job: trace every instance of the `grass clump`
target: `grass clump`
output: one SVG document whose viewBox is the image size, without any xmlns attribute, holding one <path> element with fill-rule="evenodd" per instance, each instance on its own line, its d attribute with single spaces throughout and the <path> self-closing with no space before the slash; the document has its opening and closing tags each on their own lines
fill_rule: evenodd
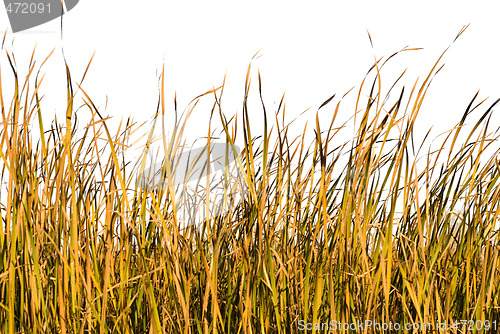
<svg viewBox="0 0 500 334">
<path fill-rule="evenodd" d="M 499 319 L 498 223 L 500 201 L 498 135 L 491 131 L 490 117 L 499 100 L 489 105 L 465 134 L 466 123 L 486 101 L 477 101 L 478 93 L 464 109 L 462 119 L 446 133 L 441 145 L 421 154 L 427 135 L 421 143 L 414 143 L 415 123 L 433 76 L 439 71 L 441 56 L 423 82 L 393 93 L 394 85 L 382 100 L 382 60 L 376 61 L 359 88 L 355 111 L 356 134 L 350 141 L 337 142 L 344 124 L 336 125 L 341 102 L 331 98 L 320 107 L 321 112 L 331 112 L 330 123 L 321 122 L 317 113 L 315 124 L 296 139 L 289 136 L 289 123 L 284 122 L 284 102 L 270 115 L 262 101 L 263 133 L 255 134 L 250 129 L 250 68 L 247 76 L 239 129 L 237 116 L 228 120 L 220 106 L 224 85 L 193 100 L 187 115 L 195 108 L 197 99 L 213 97 L 212 118 L 221 122 L 221 134 L 231 151 L 239 140 L 245 146 L 234 162 L 240 174 L 240 201 L 232 201 L 227 212 L 207 219 L 199 227 L 179 228 L 171 159 L 165 159 L 161 168 L 166 186 L 144 190 L 135 182 L 146 165 L 126 163 L 124 154 L 138 128 L 130 119 L 112 129 L 85 91 L 82 82 L 75 83 L 67 69 L 67 109 L 64 124 L 53 122 L 49 130 L 43 127 L 39 79 L 33 58 L 22 86 L 11 54 L 6 53 L 15 79 L 10 104 L 5 103 L 1 87 L 0 165 L 2 173 L 0 241 L 0 333 L 299 333 L 301 323 L 355 323 L 367 320 L 382 323 L 436 324 L 458 320 L 495 321 Z M 178 121 L 171 137 L 162 136 L 163 156 L 171 157 L 183 150 L 183 120 Z M 75 109 L 78 91 L 83 102 L 78 113 L 86 111 L 91 119 L 78 135 Z M 155 120 L 166 113 L 162 89 Z M 206 146 L 211 147 L 213 128 L 207 126 Z M 34 142 L 32 123 L 37 124 L 40 139 Z M 152 132 L 143 142 L 148 150 L 153 139 Z M 310 145 L 305 138 L 309 132 L 315 137 Z M 257 86 L 262 100 L 260 73 Z M 210 190 L 210 179 L 201 181 Z M 225 168 L 225 178 L 233 175 Z"/>
</svg>

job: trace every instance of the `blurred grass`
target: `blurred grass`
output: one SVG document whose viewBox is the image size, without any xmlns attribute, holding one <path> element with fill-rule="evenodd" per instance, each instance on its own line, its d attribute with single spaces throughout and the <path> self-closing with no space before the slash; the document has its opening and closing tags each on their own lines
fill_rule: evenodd
<svg viewBox="0 0 500 334">
<path fill-rule="evenodd" d="M 463 133 L 470 118 L 487 100 L 478 101 L 476 92 L 458 124 L 451 126 L 441 145 L 420 153 L 426 139 L 420 143 L 414 143 L 415 123 L 431 81 L 441 67 L 441 56 L 422 82 L 393 93 L 394 85 L 382 99 L 382 68 L 388 59 L 376 61 L 359 88 L 355 111 L 356 135 L 339 145 L 338 134 L 345 124 L 335 124 L 341 103 L 334 96 L 320 106 L 312 130 L 305 125 L 303 134 L 295 139 L 288 134 L 289 124 L 284 122 L 284 101 L 270 114 L 263 103 L 260 111 L 249 110 L 250 66 L 247 75 L 239 127 L 237 117 L 227 120 L 220 104 L 225 84 L 194 99 L 186 120 L 200 98 L 214 98 L 211 116 L 222 121 L 224 138 L 233 149 L 238 136 L 246 146 L 236 163 L 247 189 L 226 214 L 209 219 L 198 228 L 180 230 L 177 219 L 171 166 L 167 158 L 162 171 L 168 186 L 149 190 L 138 187 L 135 178 L 145 167 L 144 161 L 133 166 L 123 159 L 131 137 L 139 130 L 130 118 L 111 132 L 108 118 L 104 118 L 84 90 L 83 79 L 74 82 L 67 66 L 67 107 L 64 125 L 54 121 L 48 130 L 44 128 L 39 88 L 42 82 L 32 56 L 28 77 L 18 78 L 14 58 L 6 51 L 11 68 L 0 68 L 1 126 L 0 323 L 0 333 L 299 333 L 299 320 L 315 323 L 334 320 L 349 323 L 367 320 L 397 323 L 439 323 L 457 320 L 500 320 L 499 300 L 498 241 L 500 191 L 498 187 L 500 170 L 496 132 L 491 131 L 490 119 L 497 99 L 483 110 L 469 132 Z M 164 155 L 171 157 L 182 149 L 183 122 L 178 121 L 173 136 L 163 138 Z M 91 120 L 83 129 L 83 135 L 78 135 L 75 109 L 76 89 Z M 14 92 L 8 104 L 4 100 L 1 75 L 10 70 L 14 76 Z M 263 133 L 251 133 L 250 114 L 263 116 Z M 166 115 L 162 88 L 155 120 Z M 40 136 L 35 144 L 31 124 L 37 124 Z M 320 121 L 319 113 L 331 113 L 330 123 Z M 208 124 L 206 140 L 209 147 L 213 129 Z M 257 88 L 262 102 L 262 83 L 259 72 Z M 144 141 L 147 149 L 152 143 L 152 130 Z M 309 145 L 304 138 L 311 132 L 315 138 Z"/>
</svg>

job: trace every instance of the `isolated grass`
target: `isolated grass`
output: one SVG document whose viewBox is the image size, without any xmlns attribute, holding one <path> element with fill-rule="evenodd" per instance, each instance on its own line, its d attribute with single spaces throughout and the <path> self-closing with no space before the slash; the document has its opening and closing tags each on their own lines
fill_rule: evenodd
<svg viewBox="0 0 500 334">
<path fill-rule="evenodd" d="M 0 68 L 0 76 L 11 70 L 15 78 L 14 95 L 7 101 L 0 86 L 2 125 L 0 129 L 2 179 L 0 241 L 0 333 L 295 333 L 300 320 L 314 323 L 334 320 L 349 323 L 367 320 L 397 323 L 435 323 L 456 320 L 500 320 L 500 277 L 498 269 L 499 242 L 500 166 L 496 138 L 488 122 L 498 99 L 480 112 L 475 109 L 486 104 L 475 97 L 464 107 L 462 121 L 451 127 L 442 144 L 423 154 L 417 149 L 425 144 L 413 142 L 414 126 L 432 77 L 440 70 L 440 58 L 423 81 L 396 92 L 389 91 L 382 99 L 382 67 L 386 60 L 376 62 L 360 85 L 355 110 L 356 135 L 350 140 L 335 145 L 343 124 L 335 124 L 341 103 L 332 97 L 317 112 L 331 113 L 330 125 L 319 121 L 297 138 L 288 136 L 289 124 L 284 122 L 284 103 L 271 113 L 265 107 L 251 112 L 264 120 L 262 133 L 251 132 L 248 99 L 250 92 L 250 66 L 245 85 L 242 117 L 227 120 L 220 103 L 224 85 L 192 101 L 184 122 L 200 98 L 214 98 L 212 117 L 223 123 L 223 136 L 231 146 L 240 138 L 246 147 L 236 163 L 245 180 L 243 198 L 225 214 L 205 222 L 199 229 L 178 230 L 171 166 L 167 159 L 163 170 L 168 186 L 147 190 L 137 187 L 136 177 L 146 166 L 126 164 L 123 155 L 137 127 L 130 119 L 111 133 L 108 122 L 85 92 L 84 81 L 74 82 L 67 67 L 67 107 L 65 124 L 53 123 L 49 130 L 43 127 L 39 76 L 32 56 L 28 78 L 18 78 L 14 59 L 7 53 L 11 69 Z M 170 157 L 182 148 L 183 120 L 179 120 L 172 137 L 163 136 L 165 155 Z M 75 113 L 76 91 L 92 119 L 78 136 Z M 166 103 L 162 89 L 156 118 L 162 122 Z M 479 120 L 463 134 L 466 122 L 479 112 Z M 29 124 L 38 125 L 41 139 L 35 142 Z M 150 147 L 152 132 L 138 144 Z M 304 136 L 313 133 L 316 138 L 309 145 Z M 206 138 L 214 131 L 209 124 Z M 417 158 L 423 158 L 423 165 L 417 164 Z"/>
</svg>

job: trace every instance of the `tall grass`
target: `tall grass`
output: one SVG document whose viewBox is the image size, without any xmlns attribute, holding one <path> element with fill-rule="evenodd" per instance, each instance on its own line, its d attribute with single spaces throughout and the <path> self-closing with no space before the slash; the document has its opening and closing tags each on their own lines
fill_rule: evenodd
<svg viewBox="0 0 500 334">
<path fill-rule="evenodd" d="M 40 79 L 33 55 L 27 78 L 19 78 L 12 54 L 5 52 L 11 68 L 0 68 L 0 75 L 10 71 L 14 77 L 13 96 L 5 100 L 0 76 L 2 119 L 0 131 L 2 179 L 0 239 L 0 333 L 299 333 L 299 322 L 324 323 L 332 320 L 350 323 L 368 320 L 397 323 L 439 323 L 457 320 L 500 320 L 500 289 L 498 224 L 500 197 L 498 135 L 491 131 L 490 117 L 499 100 L 488 105 L 475 94 L 458 124 L 451 126 L 441 145 L 422 154 L 413 138 L 416 121 L 433 76 L 441 69 L 441 56 L 423 81 L 393 92 L 394 85 L 383 97 L 382 84 L 383 66 L 388 59 L 376 61 L 360 85 L 354 110 L 356 129 L 354 138 L 338 144 L 340 100 L 333 97 L 319 108 L 315 124 L 296 139 L 288 133 L 283 99 L 276 111 L 269 112 L 263 101 L 261 111 L 249 110 L 250 67 L 246 78 L 241 118 L 226 118 L 221 102 L 224 85 L 192 100 L 188 116 L 199 99 L 213 98 L 212 118 L 220 120 L 223 137 L 232 149 L 238 139 L 246 145 L 235 161 L 246 189 L 226 213 L 209 219 L 200 226 L 180 229 L 177 219 L 171 160 L 165 159 L 162 171 L 167 186 L 144 190 L 135 182 L 146 165 L 125 163 L 124 152 L 139 129 L 130 119 L 115 126 L 114 130 L 87 94 L 82 80 L 74 81 L 67 66 L 67 110 L 63 125 L 56 122 L 44 129 Z M 177 122 L 173 136 L 163 136 L 164 157 L 171 157 L 182 150 L 182 121 Z M 80 102 L 91 119 L 78 136 L 75 107 Z M 262 134 L 250 128 L 250 115 L 264 119 Z M 155 120 L 164 118 L 166 106 L 162 87 Z M 149 149 L 153 138 L 151 133 L 139 141 Z M 465 134 L 467 121 L 478 113 L 479 118 Z M 37 125 L 41 139 L 35 142 L 31 124 Z M 209 123 L 205 140 L 210 148 L 212 128 Z M 329 123 L 320 120 L 319 112 L 331 115 Z M 262 101 L 262 84 L 259 72 L 258 89 Z M 314 134 L 313 143 L 306 142 L 306 134 Z"/>
</svg>

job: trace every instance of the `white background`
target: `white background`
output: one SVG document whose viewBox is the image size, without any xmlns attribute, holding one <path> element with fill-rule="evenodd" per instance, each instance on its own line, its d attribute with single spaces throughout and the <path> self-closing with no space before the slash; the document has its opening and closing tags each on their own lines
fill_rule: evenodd
<svg viewBox="0 0 500 334">
<path fill-rule="evenodd" d="M 417 131 L 425 132 L 430 125 L 436 128 L 435 134 L 452 127 L 459 119 L 474 94 L 480 89 L 479 99 L 489 98 L 488 103 L 500 97 L 500 69 L 498 65 L 500 40 L 499 1 L 370 1 L 328 2 L 324 1 L 250 2 L 226 2 L 216 1 L 194 2 L 81 0 L 79 4 L 65 16 L 63 38 L 60 33 L 60 19 L 23 32 L 11 34 L 5 10 L 0 8 L 0 29 L 8 31 L 0 62 L 4 93 L 6 99 L 12 77 L 4 51 L 14 52 L 20 77 L 27 74 L 27 67 L 33 48 L 37 46 L 35 58 L 39 63 L 55 48 L 54 53 L 41 71 L 46 74 L 42 88 L 44 121 L 50 123 L 56 113 L 61 123 L 65 112 L 65 70 L 62 55 L 63 50 L 74 80 L 79 82 L 89 60 L 96 53 L 83 87 L 104 115 L 112 115 L 116 122 L 130 114 L 140 122 L 150 120 L 157 108 L 160 69 L 165 63 L 167 112 L 173 115 L 173 96 L 176 91 L 179 109 L 183 110 L 192 98 L 222 83 L 225 74 L 227 75 L 223 106 L 228 116 L 241 110 L 245 75 L 252 56 L 259 50 L 261 57 L 253 61 L 252 69 L 260 69 L 263 81 L 263 94 L 269 111 L 273 113 L 284 91 L 289 120 L 310 107 L 310 112 L 299 119 L 296 134 L 300 134 L 306 119 L 312 119 L 319 105 L 334 93 L 339 97 L 355 86 L 350 95 L 353 99 L 365 74 L 376 58 L 387 57 L 406 46 L 424 50 L 401 53 L 383 75 L 383 89 L 388 89 L 399 74 L 408 67 L 404 82 L 408 92 L 418 76 L 422 81 L 441 53 L 447 48 L 464 25 L 471 24 L 467 30 L 448 51 L 443 60 L 446 65 L 433 82 L 421 112 L 421 122 Z M 210 98 L 197 107 L 187 134 L 197 137 L 204 135 L 212 102 Z M 354 114 L 354 101 L 347 99 L 340 108 L 345 120 Z M 262 118 L 261 108 L 250 110 L 258 134 Z M 257 84 L 256 71 L 252 71 L 253 85 Z M 324 112 L 332 114 L 334 103 Z M 370 46 L 367 29 L 375 47 Z"/>
</svg>

